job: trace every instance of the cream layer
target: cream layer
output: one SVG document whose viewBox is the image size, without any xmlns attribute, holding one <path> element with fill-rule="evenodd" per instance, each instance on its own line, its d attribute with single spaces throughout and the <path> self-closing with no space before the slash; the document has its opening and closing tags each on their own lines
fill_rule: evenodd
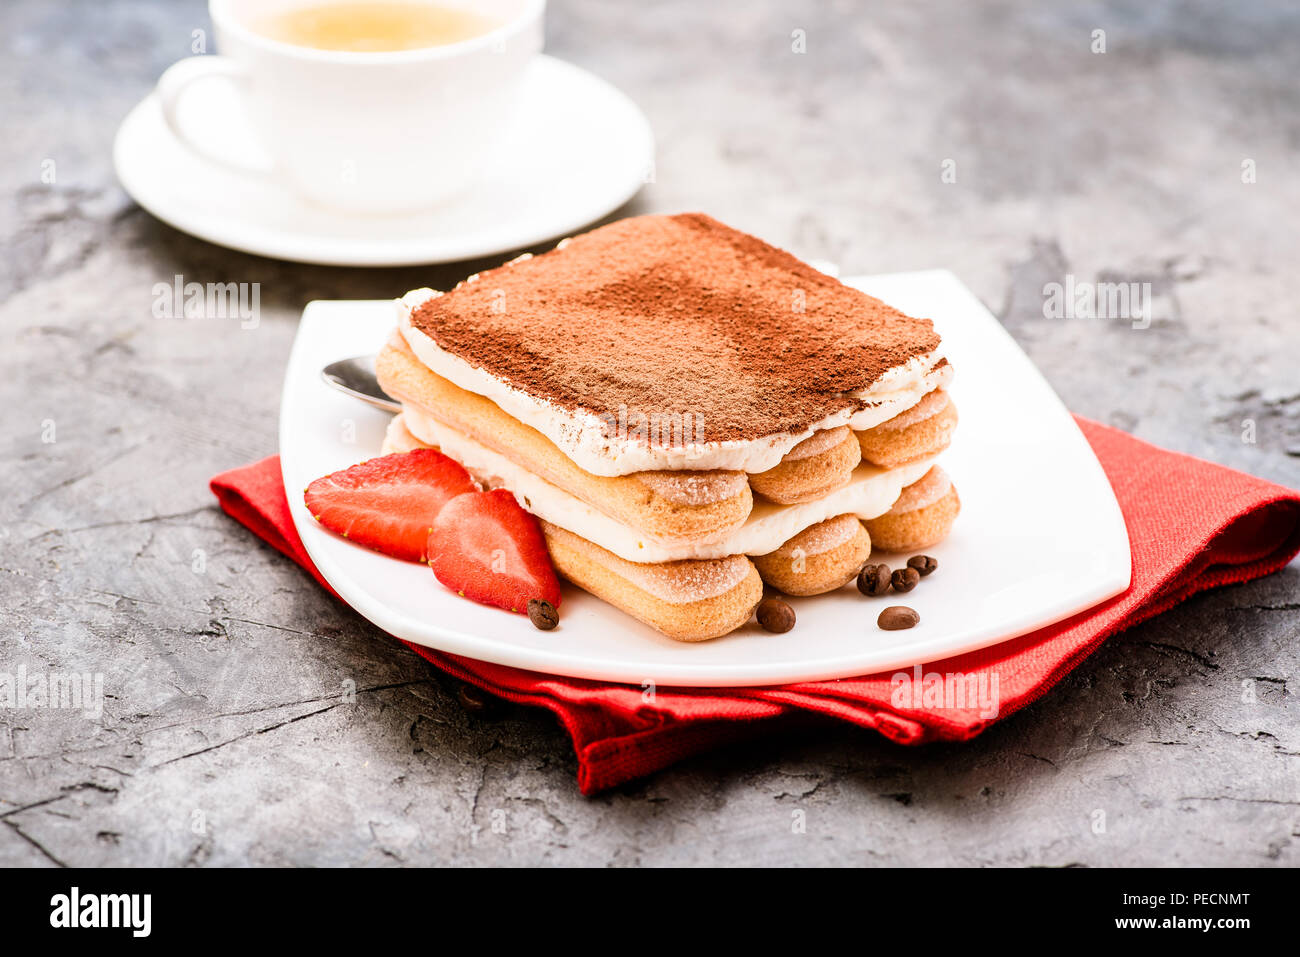
<svg viewBox="0 0 1300 957">
<path fill-rule="evenodd" d="M 887 513 L 905 487 L 920 479 L 931 467 L 933 458 L 890 469 L 881 469 L 865 463 L 858 466 L 847 484 L 816 501 L 784 506 L 756 499 L 751 514 L 742 526 L 715 540 L 663 541 L 654 539 L 614 519 L 512 461 L 409 405 L 401 416 L 406 428 L 420 441 L 438 447 L 465 466 L 483 485 L 508 488 L 527 510 L 598 545 L 627 560 L 640 563 L 656 563 L 688 559 L 713 559 L 736 555 L 762 555 L 774 551 L 802 530 L 838 515 L 851 514 L 865 520 Z"/>
</svg>

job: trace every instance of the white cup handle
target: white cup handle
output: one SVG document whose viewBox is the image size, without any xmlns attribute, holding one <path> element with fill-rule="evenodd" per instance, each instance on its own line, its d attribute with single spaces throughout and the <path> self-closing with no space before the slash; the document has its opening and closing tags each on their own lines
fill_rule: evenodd
<svg viewBox="0 0 1300 957">
<path fill-rule="evenodd" d="M 230 156 L 215 152 L 189 136 L 178 120 L 180 103 L 186 91 L 196 82 L 208 79 L 218 79 L 244 89 L 248 81 L 248 74 L 244 67 L 230 58 L 217 55 L 201 55 L 187 58 L 172 65 L 160 76 L 156 88 L 165 122 L 176 139 L 193 152 L 207 160 L 243 175 L 271 176 L 275 171 L 271 165 L 242 162 Z"/>
</svg>

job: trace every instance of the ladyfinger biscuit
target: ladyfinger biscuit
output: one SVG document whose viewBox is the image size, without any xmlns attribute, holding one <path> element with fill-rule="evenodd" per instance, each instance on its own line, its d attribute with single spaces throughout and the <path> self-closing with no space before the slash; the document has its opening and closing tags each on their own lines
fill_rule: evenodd
<svg viewBox="0 0 1300 957">
<path fill-rule="evenodd" d="M 720 538 L 744 524 L 753 506 L 752 494 L 743 472 L 716 470 L 704 471 L 646 472 L 614 477 L 596 476 L 581 469 L 539 432 L 506 414 L 493 401 L 462 389 L 424 367 L 397 336 L 380 353 L 375 366 L 380 384 L 389 395 L 502 455 L 617 520 L 653 538 L 668 541 L 688 539 L 708 541 Z"/>
<path fill-rule="evenodd" d="M 846 425 L 833 429 L 819 431 L 793 448 L 776 467 L 764 472 L 750 475 L 749 482 L 753 491 L 778 504 L 795 504 L 814 500 L 846 484 L 861 459 L 859 442 Z"/>
<path fill-rule="evenodd" d="M 561 576 L 674 640 L 689 642 L 701 641 L 727 634 L 747 622 L 762 598 L 762 584 L 757 571 L 748 559 L 740 555 L 714 560 L 687 560 L 656 564 L 638 564 L 627 561 L 573 533 L 547 522 L 541 522 L 551 559 Z"/>
<path fill-rule="evenodd" d="M 846 514 L 834 517 L 804 530 L 773 552 L 752 559 L 765 583 L 787 594 L 799 596 L 815 595 L 837 589 L 852 580 L 870 555 L 872 542 L 867 531 L 855 516 Z"/>
<path fill-rule="evenodd" d="M 910 551 L 934 545 L 945 538 L 960 510 L 960 501 L 955 487 L 942 469 L 935 465 L 920 480 L 905 488 L 890 511 L 865 523 L 876 548 L 886 551 Z"/>
<path fill-rule="evenodd" d="M 938 454 L 949 445 L 958 420 L 956 408 L 945 389 L 936 389 L 926 395 L 913 407 L 871 429 L 856 433 L 863 459 L 879 467 L 888 468 Z"/>
</svg>

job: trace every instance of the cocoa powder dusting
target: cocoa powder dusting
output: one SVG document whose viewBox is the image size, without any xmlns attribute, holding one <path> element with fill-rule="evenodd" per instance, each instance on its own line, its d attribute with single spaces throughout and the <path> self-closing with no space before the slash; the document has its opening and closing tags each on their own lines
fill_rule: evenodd
<svg viewBox="0 0 1300 957">
<path fill-rule="evenodd" d="M 445 350 L 530 394 L 570 410 L 585 409 L 616 423 L 621 410 L 634 430 L 637 416 L 692 416 L 687 442 L 742 440 L 805 429 L 834 412 L 864 406 L 847 394 L 864 390 L 888 370 L 936 349 L 940 341 L 928 319 L 912 318 L 821 273 L 787 253 L 700 213 L 628 218 L 573 238 L 563 248 L 492 270 L 417 308 L 411 322 Z"/>
</svg>

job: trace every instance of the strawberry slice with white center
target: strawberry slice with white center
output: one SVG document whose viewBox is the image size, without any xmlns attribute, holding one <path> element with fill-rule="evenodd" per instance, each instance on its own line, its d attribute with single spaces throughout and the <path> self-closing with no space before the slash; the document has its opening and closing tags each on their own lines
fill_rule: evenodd
<svg viewBox="0 0 1300 957">
<path fill-rule="evenodd" d="M 543 599 L 558 607 L 561 599 L 559 585 L 538 521 L 523 509 L 508 490 L 500 488 L 491 491 L 463 494 L 449 501 L 437 515 L 428 543 L 429 562 L 439 582 L 466 598 L 526 615 L 529 599 Z"/>
<path fill-rule="evenodd" d="M 430 529 L 443 506 L 453 498 L 477 488 L 466 470 L 457 462 L 435 449 L 421 449 L 378 457 L 313 481 L 304 492 L 307 508 L 322 525 L 356 543 L 405 561 L 426 561 Z"/>
</svg>

